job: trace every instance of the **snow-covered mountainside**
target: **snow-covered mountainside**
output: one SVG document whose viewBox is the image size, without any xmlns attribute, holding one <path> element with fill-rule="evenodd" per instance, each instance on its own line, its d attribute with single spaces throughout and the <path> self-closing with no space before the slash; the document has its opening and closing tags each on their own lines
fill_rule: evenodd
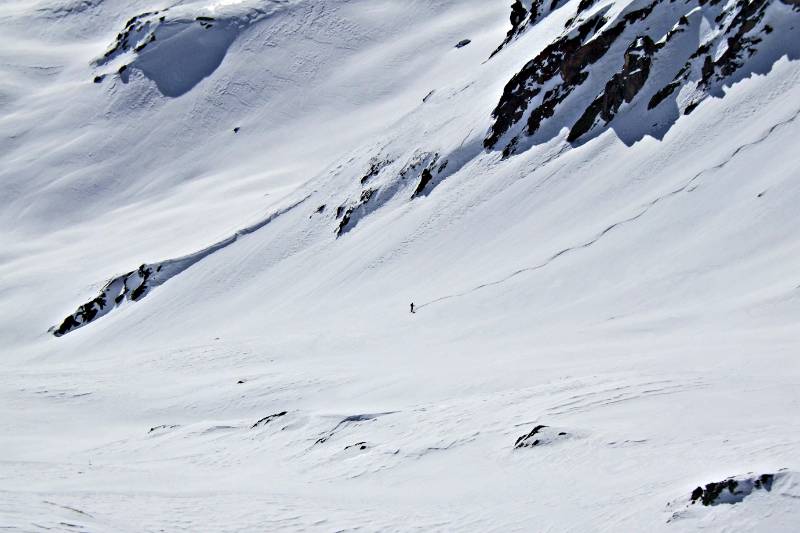
<svg viewBox="0 0 800 533">
<path fill-rule="evenodd" d="M 4 0 L 0 9 L 0 527 L 14 531 L 262 531 L 266 530 L 623 531 L 797 531 L 800 519 L 800 165 L 800 4 L 795 0 L 512 0 L 277 0 Z"/>
</svg>

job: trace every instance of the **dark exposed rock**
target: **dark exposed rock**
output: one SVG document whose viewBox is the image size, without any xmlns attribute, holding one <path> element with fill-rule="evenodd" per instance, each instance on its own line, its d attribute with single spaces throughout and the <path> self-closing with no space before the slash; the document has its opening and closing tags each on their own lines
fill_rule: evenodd
<svg viewBox="0 0 800 533">
<path fill-rule="evenodd" d="M 361 192 L 358 205 L 347 207 L 344 211 L 340 222 L 336 230 L 336 236 L 339 237 L 345 233 L 350 228 L 348 227 L 353 218 L 354 214 L 360 211 L 362 215 L 366 211 L 366 207 L 374 195 L 377 191 L 377 189 L 366 189 Z M 339 211 L 337 209 L 337 217 Z"/>
<path fill-rule="evenodd" d="M 529 432 L 522 435 L 515 441 L 514 449 L 538 447 L 545 446 L 572 438 L 566 431 L 562 431 L 542 424 L 536 426 Z"/>
<path fill-rule="evenodd" d="M 127 300 L 135 302 L 145 297 L 151 289 L 164 283 L 204 259 L 236 242 L 242 237 L 253 233 L 263 228 L 279 217 L 301 206 L 311 196 L 307 196 L 274 212 L 262 220 L 241 229 L 229 236 L 211 245 L 191 254 L 153 264 L 142 264 L 138 269 L 113 278 L 106 282 L 94 299 L 82 305 L 72 314 L 63 320 L 60 325 L 51 327 L 48 331 L 56 337 L 60 337 L 103 316 Z"/>
<path fill-rule="evenodd" d="M 370 162 L 370 167 L 363 177 L 359 180 L 362 185 L 368 183 L 366 182 L 378 175 L 382 169 L 392 163 L 392 161 L 387 159 L 383 159 L 373 158 Z"/>
<path fill-rule="evenodd" d="M 609 124 L 618 115 L 623 102 L 635 107 L 644 92 L 646 109 L 651 111 L 675 95 L 683 85 L 694 84 L 699 90 L 684 109 L 684 114 L 690 113 L 710 94 L 720 94 L 721 85 L 729 82 L 757 50 L 764 37 L 774 32 L 774 27 L 763 22 L 770 0 L 738 0 L 724 5 L 720 0 L 685 0 L 689 4 L 706 5 L 704 16 L 716 21 L 717 26 L 708 41 L 702 43 L 684 60 L 685 46 L 673 47 L 661 54 L 662 49 L 678 34 L 684 33 L 692 20 L 697 25 L 702 18 L 689 6 L 676 18 L 674 2 L 644 1 L 610 22 L 603 15 L 608 11 L 602 8 L 586 20 L 581 20 L 579 12 L 588 10 L 593 2 L 584 0 L 578 5 L 578 12 L 568 23 L 566 32 L 546 46 L 508 81 L 492 114 L 493 122 L 484 140 L 485 149 L 501 149 L 504 157 L 513 153 L 523 138 L 544 130 L 553 136 L 572 120 L 568 141 L 575 141 L 599 123 Z M 587 90 L 576 91 L 580 85 L 596 85 L 597 68 L 591 68 L 602 59 L 604 65 L 614 62 L 618 53 L 621 67 L 599 92 L 594 93 L 586 103 Z M 662 87 L 646 91 L 653 65 L 669 68 L 677 59 L 685 61 L 674 78 Z M 665 27 L 671 15 L 677 21 L 658 42 L 650 35 L 651 26 Z M 623 53 L 617 43 L 623 34 L 638 36 Z M 565 111 L 562 121 L 544 129 L 546 121 L 557 116 L 563 103 Z M 513 18 L 511 35 L 519 31 L 520 17 L 530 17 L 519 11 Z M 654 128 L 664 124 L 663 109 L 658 121 L 642 120 Z M 585 111 L 576 120 L 572 114 L 576 107 Z M 654 20 L 649 17 L 657 8 L 660 16 Z M 517 10 L 524 10 L 525 3 L 518 3 Z M 579 100 L 566 106 L 568 99 Z M 676 112 L 672 120 L 676 120 L 680 113 Z M 800 0 L 788 0 L 794 5 Z"/>
<path fill-rule="evenodd" d="M 360 199 L 361 202 L 364 203 L 368 202 L 372 197 L 376 190 L 372 189 L 367 189 L 363 191 L 362 192 Z"/>
<path fill-rule="evenodd" d="M 471 40 L 469 39 L 463 39 L 456 44 L 455 47 L 456 48 L 460 49 L 465 47 L 471 43 Z"/>
<path fill-rule="evenodd" d="M 648 109 L 650 110 L 656 107 L 673 93 L 681 84 L 677 81 L 673 81 L 655 93 L 651 99 L 648 104 Z"/>
<path fill-rule="evenodd" d="M 148 434 L 151 433 L 162 430 L 173 429 L 179 427 L 178 425 L 173 425 L 163 424 L 165 425 L 154 426 L 156 427 L 151 427 L 148 432 Z"/>
<path fill-rule="evenodd" d="M 418 183 L 411 197 L 415 198 L 430 191 L 428 186 L 434 181 L 434 171 L 438 174 L 442 172 L 446 166 L 446 161 L 442 164 L 444 165 L 437 170 L 435 169 L 439 159 L 439 153 L 432 155 L 432 157 L 420 174 Z"/>
<path fill-rule="evenodd" d="M 753 52 L 750 47 L 758 43 L 757 38 L 747 36 L 763 18 L 769 0 L 752 0 L 748 1 L 740 0 L 736 5 L 738 10 L 728 28 L 727 47 L 718 59 L 712 60 L 708 55 L 705 61 L 701 81 L 707 86 L 714 76 L 722 78 L 729 76 L 742 66 L 744 51 Z"/>
<path fill-rule="evenodd" d="M 240 129 L 240 127 L 238 126 L 236 127 L 234 127 L 233 130 L 234 133 L 239 133 Z"/>
<path fill-rule="evenodd" d="M 102 83 L 102 82 L 104 79 L 104 75 L 97 75 L 99 76 L 95 76 L 93 80 L 93 83 L 97 84 Z"/>
<path fill-rule="evenodd" d="M 720 482 L 714 482 L 706 484 L 705 487 L 698 487 L 693 490 L 690 496 L 690 501 L 692 505 L 698 502 L 705 506 L 710 506 L 722 504 L 731 504 L 738 503 L 742 501 L 756 490 L 764 490 L 770 493 L 777 474 L 763 474 L 755 477 L 749 477 L 729 478 Z"/>
<path fill-rule="evenodd" d="M 601 57 L 622 31 L 626 23 L 622 21 L 592 40 L 587 40 L 606 20 L 598 14 L 581 24 L 573 31 L 563 36 L 545 48 L 507 83 L 500 101 L 492 113 L 495 120 L 484 142 L 486 148 L 493 148 L 508 130 L 521 119 L 533 99 L 541 93 L 543 84 L 560 74 L 563 82 L 545 93 L 541 105 L 532 111 L 527 128 L 529 134 L 535 132 L 542 120 L 553 115 L 555 106 L 566 98 L 576 86 L 581 84 L 588 75 L 583 69 Z"/>
<path fill-rule="evenodd" d="M 492 52 L 491 56 L 495 55 L 520 33 L 523 29 L 529 16 L 529 11 L 523 4 L 521 0 L 514 0 L 511 8 L 510 21 L 512 26 L 503 42 Z M 535 3 L 541 0 L 534 0 Z"/>
<path fill-rule="evenodd" d="M 354 209 L 353 207 L 350 207 L 345 210 L 339 225 L 338 226 L 336 232 L 337 237 L 341 236 L 344 232 L 348 225 L 352 217 Z"/>
<path fill-rule="evenodd" d="M 144 297 L 149 289 L 149 280 L 154 270 L 146 265 L 141 265 L 138 269 L 113 279 L 106 283 L 99 295 L 92 300 L 80 306 L 73 314 L 66 317 L 58 327 L 50 328 L 54 336 L 59 337 L 93 321 L 106 313 L 112 308 L 122 303 L 127 298 L 135 302 Z"/>
<path fill-rule="evenodd" d="M 367 449 L 367 443 L 363 441 L 350 445 L 347 446 L 343 449 L 348 450 L 353 448 L 357 448 L 362 451 Z"/>
<path fill-rule="evenodd" d="M 412 196 L 419 196 L 423 191 L 424 193 L 425 188 L 430 182 L 434 178 L 429 168 L 425 168 L 420 177 L 420 181 L 415 190 Z"/>
<path fill-rule="evenodd" d="M 596 0 L 582 0 L 579 4 L 577 9 L 577 13 L 578 15 L 589 8 L 594 4 Z"/>
<path fill-rule="evenodd" d="M 530 8 L 527 8 L 525 4 L 520 0 L 514 0 L 511 9 L 510 19 L 511 27 L 507 33 L 503 41 L 491 54 L 490 58 L 500 52 L 503 48 L 529 28 L 535 25 L 546 15 L 566 3 L 566 0 L 552 0 L 548 3 L 544 0 L 530 0 Z M 588 8 L 594 0 L 585 0 L 580 4 Z"/>
<path fill-rule="evenodd" d="M 622 70 L 614 75 L 606 85 L 602 93 L 597 97 L 573 126 L 566 140 L 573 142 L 590 130 L 599 116 L 607 123 L 613 119 L 623 102 L 630 103 L 643 87 L 649 75 L 653 54 L 658 49 L 650 37 L 644 36 L 636 39 L 627 49 L 624 56 L 624 64 Z"/>
<path fill-rule="evenodd" d="M 537 425 L 528 433 L 521 436 L 516 440 L 514 448 L 519 448 L 529 446 L 536 446 L 540 441 L 536 440 L 531 443 L 527 442 L 539 432 L 548 426 L 542 425 Z"/>
<path fill-rule="evenodd" d="M 131 18 L 127 21 L 123 30 L 117 34 L 113 46 L 104 53 L 104 60 L 110 60 L 119 55 L 130 50 L 132 46 L 132 42 L 140 41 L 136 48 L 138 52 L 145 47 L 148 42 L 152 42 L 155 38 L 154 33 L 150 33 L 149 37 L 144 38 L 148 33 L 150 29 L 150 23 L 147 19 L 152 16 L 156 15 L 160 12 L 157 11 L 153 12 L 145 12 Z M 163 16 L 158 20 L 162 21 L 166 18 Z M 100 60 L 100 65 L 104 62 Z"/>
<path fill-rule="evenodd" d="M 287 415 L 288 413 L 287 411 L 283 411 L 278 413 L 267 416 L 259 420 L 251 426 L 251 429 L 254 429 L 258 427 L 266 425 L 276 419 Z"/>
</svg>

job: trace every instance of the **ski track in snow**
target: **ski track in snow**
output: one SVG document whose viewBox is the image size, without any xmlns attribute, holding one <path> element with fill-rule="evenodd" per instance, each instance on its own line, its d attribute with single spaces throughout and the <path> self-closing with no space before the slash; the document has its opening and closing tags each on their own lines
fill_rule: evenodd
<svg viewBox="0 0 800 533">
<path fill-rule="evenodd" d="M 42 0 L 0 3 L 0 235 L 0 531 L 176 532 L 181 531 L 585 531 L 612 532 L 769 531 L 795 533 L 800 515 L 800 372 L 798 227 L 800 223 L 797 146 L 800 63 L 796 42 L 800 8 L 788 0 L 729 2 L 627 0 L 539 3 L 472 0 L 405 2 L 389 0 L 186 0 L 165 9 L 146 0 Z M 175 257 L 112 280 L 125 298 L 115 316 L 56 339 L 44 331 L 112 272 L 126 272 L 146 257 Z M 576 143 L 563 142 L 564 130 L 591 111 L 603 111 Z M 501 120 L 520 143 L 486 149 L 485 138 Z M 592 17 L 601 17 L 580 42 L 560 41 Z M 407 315 L 409 295 L 420 296 L 419 319 Z M 550 54 L 530 75 L 519 76 L 546 48 Z M 538 133 L 525 137 L 534 110 L 541 118 Z M 645 110 L 655 93 L 672 90 L 653 110 Z M 615 38 L 610 32 L 627 15 L 632 18 Z"/>
<path fill-rule="evenodd" d="M 795 121 L 800 115 L 799 109 L 789 119 L 779 122 L 768 129 L 761 137 L 754 141 L 746 143 L 736 148 L 727 159 L 720 163 L 700 171 L 688 180 L 684 185 L 653 200 L 641 211 L 635 215 L 610 225 L 600 232 L 592 239 L 581 244 L 565 248 L 553 255 L 542 263 L 517 270 L 507 276 L 500 279 L 482 284 L 460 293 L 445 296 L 414 306 L 417 310 L 449 300 L 466 296 L 483 289 L 503 284 L 524 273 L 536 271 L 547 267 L 560 257 L 592 246 L 613 230 L 638 220 L 652 208 L 661 202 L 688 190 L 702 176 L 707 173 L 724 168 L 740 153 L 748 148 L 758 145 L 768 139 L 774 131 Z"/>
</svg>

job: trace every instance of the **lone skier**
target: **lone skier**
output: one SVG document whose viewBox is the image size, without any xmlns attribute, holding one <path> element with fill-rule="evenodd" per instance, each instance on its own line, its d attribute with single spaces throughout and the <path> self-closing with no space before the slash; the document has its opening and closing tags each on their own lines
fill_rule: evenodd
<svg viewBox="0 0 800 533">
<path fill-rule="evenodd" d="M 413 302 L 411 302 L 410 305 L 410 313 L 414 314 L 415 312 L 415 306 Z"/>
</svg>

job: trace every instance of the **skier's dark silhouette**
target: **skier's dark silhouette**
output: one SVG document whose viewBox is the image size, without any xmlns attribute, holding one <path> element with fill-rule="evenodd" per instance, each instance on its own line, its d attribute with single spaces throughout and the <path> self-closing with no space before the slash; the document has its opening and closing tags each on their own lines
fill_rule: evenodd
<svg viewBox="0 0 800 533">
<path fill-rule="evenodd" d="M 410 311 L 412 314 L 415 313 L 415 306 L 413 302 L 410 305 Z"/>
</svg>

